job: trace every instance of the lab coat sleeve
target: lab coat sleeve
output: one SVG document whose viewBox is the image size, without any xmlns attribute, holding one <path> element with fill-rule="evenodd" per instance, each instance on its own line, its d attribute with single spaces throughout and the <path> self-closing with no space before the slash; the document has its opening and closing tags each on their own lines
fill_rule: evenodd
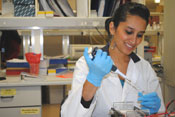
<svg viewBox="0 0 175 117">
<path fill-rule="evenodd" d="M 165 107 L 163 98 L 161 89 L 160 85 L 159 80 L 155 72 L 149 63 L 147 63 L 147 67 L 148 73 L 147 72 L 148 82 L 148 90 L 149 94 L 151 92 L 157 92 L 158 95 L 161 100 L 161 106 L 158 113 L 162 113 L 165 112 Z"/>
<path fill-rule="evenodd" d="M 91 104 L 89 108 L 84 108 L 82 104 L 81 103 L 82 91 L 84 82 L 85 82 L 87 74 L 88 74 L 89 70 L 85 60 L 84 57 L 81 57 L 76 63 L 75 69 L 74 70 L 72 86 L 71 91 L 69 93 L 68 97 L 65 101 L 61 108 L 61 117 L 89 117 L 91 116 L 94 109 L 96 103 L 97 93 L 96 94 L 93 99 Z"/>
</svg>

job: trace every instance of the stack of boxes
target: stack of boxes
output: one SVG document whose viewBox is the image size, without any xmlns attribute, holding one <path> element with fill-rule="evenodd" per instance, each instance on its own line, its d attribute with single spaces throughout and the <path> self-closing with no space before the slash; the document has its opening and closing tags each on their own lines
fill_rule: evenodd
<svg viewBox="0 0 175 117">
<path fill-rule="evenodd" d="M 27 17 L 35 16 L 35 0 L 14 0 L 14 16 L 18 16 Z"/>
<path fill-rule="evenodd" d="M 7 66 L 6 71 L 6 76 L 20 76 L 21 72 L 25 72 L 29 73 L 29 71 L 30 71 L 28 62 L 24 60 L 14 59 L 7 61 L 6 66 Z"/>
<path fill-rule="evenodd" d="M 50 59 L 48 60 L 42 60 L 40 61 L 40 65 L 39 74 L 42 75 L 56 75 L 61 72 L 69 70 L 67 68 L 67 63 L 68 63 L 67 59 Z M 29 64 L 26 60 L 16 59 L 11 59 L 13 60 L 8 60 L 6 64 L 7 68 L 6 69 L 6 76 L 20 76 L 21 74 L 21 72 L 25 72 L 30 73 L 30 68 Z"/>
<path fill-rule="evenodd" d="M 49 75 L 55 75 L 61 72 L 69 70 L 67 68 L 67 62 L 68 64 L 67 59 L 50 59 L 49 61 L 48 74 Z"/>
</svg>

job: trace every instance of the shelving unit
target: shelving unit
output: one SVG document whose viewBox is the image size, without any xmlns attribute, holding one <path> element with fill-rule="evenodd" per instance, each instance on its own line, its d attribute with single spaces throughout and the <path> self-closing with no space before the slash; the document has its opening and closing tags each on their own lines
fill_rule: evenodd
<svg viewBox="0 0 175 117">
<path fill-rule="evenodd" d="M 106 17 L 88 18 L 70 17 L 51 17 L 47 18 L 35 17 L 0 17 L 0 29 L 94 29 L 96 27 L 100 28 L 104 28 L 104 24 L 105 24 Z"/>
<path fill-rule="evenodd" d="M 162 36 L 164 31 L 162 30 L 146 30 L 145 34 L 143 34 L 148 36 L 151 35 L 157 35 L 159 32 L 160 36 L 161 34 Z"/>
<path fill-rule="evenodd" d="M 43 35 L 82 35 L 82 32 L 87 32 L 85 33 L 91 35 L 96 34 L 92 32 L 97 32 L 95 28 L 101 29 L 103 33 L 101 34 L 105 34 L 104 25 L 105 25 L 105 21 L 108 17 L 85 18 L 81 17 L 82 18 L 78 17 L 0 17 L 0 29 L 3 30 L 9 30 L 13 29 L 18 30 L 28 30 L 28 32 L 26 31 L 21 31 L 23 35 L 28 35 L 34 34 L 31 32 L 40 32 L 35 35 L 39 35 L 41 41 L 42 43 L 43 37 Z M 145 35 L 157 35 L 159 32 L 162 36 L 163 33 L 163 30 L 150 30 L 146 31 Z M 153 15 L 164 15 L 161 13 L 150 13 Z M 43 49 L 41 43 L 36 45 L 34 46 L 37 47 L 41 46 L 41 49 Z M 37 52 L 39 52 L 43 53 L 41 50 Z M 33 36 L 34 38 L 38 36 Z M 36 40 L 34 39 L 33 39 L 34 41 Z"/>
<path fill-rule="evenodd" d="M 50 29 L 55 30 L 53 29 L 65 30 L 66 28 L 66 31 L 59 31 L 63 33 L 62 35 L 68 35 L 70 34 L 68 33 L 76 32 L 75 33 L 80 32 L 79 34 L 81 35 L 81 31 L 80 30 L 85 29 L 93 29 L 97 28 L 100 29 L 104 29 L 104 25 L 105 23 L 106 17 L 100 18 L 87 18 L 69 17 L 42 17 L 44 18 L 38 17 L 0 17 L 0 29 L 3 30 L 11 30 L 13 29 L 18 30 L 22 30 L 29 29 L 31 33 L 32 41 L 33 45 L 32 46 L 33 52 L 40 53 L 43 55 L 43 30 Z M 68 36 L 62 38 L 64 39 L 62 40 L 66 43 L 68 42 L 69 38 Z M 67 32 L 68 29 L 71 32 Z M 59 32 L 55 33 L 56 34 L 60 33 Z M 41 41 L 38 41 L 38 37 L 39 39 Z M 48 33 L 51 34 L 51 31 Z M 24 45 L 28 45 L 30 44 L 26 44 Z M 76 29 L 77 31 L 75 32 Z M 29 41 L 24 41 L 27 42 Z M 24 47 L 27 48 L 29 47 Z M 87 32 L 89 32 L 88 30 Z M 70 30 L 71 29 L 73 30 Z M 43 59 L 43 56 L 42 57 Z"/>
<path fill-rule="evenodd" d="M 151 12 L 150 15 L 153 16 L 163 16 L 164 14 L 165 13 L 157 12 Z"/>
<path fill-rule="evenodd" d="M 157 43 L 156 47 L 157 51 L 157 55 L 156 56 L 152 58 L 152 61 L 156 63 L 161 63 L 161 58 L 164 48 L 163 49 L 164 37 L 164 36 L 163 21 L 164 23 L 163 19 L 164 20 L 163 16 L 164 18 L 164 13 L 160 12 L 151 12 L 150 15 L 154 17 L 154 16 L 158 16 L 159 18 L 159 23 L 158 21 L 159 25 L 159 29 L 154 30 L 150 31 L 148 31 L 146 32 L 148 36 L 152 36 L 150 35 L 154 36 L 158 36 L 155 38 L 157 39 Z"/>
</svg>

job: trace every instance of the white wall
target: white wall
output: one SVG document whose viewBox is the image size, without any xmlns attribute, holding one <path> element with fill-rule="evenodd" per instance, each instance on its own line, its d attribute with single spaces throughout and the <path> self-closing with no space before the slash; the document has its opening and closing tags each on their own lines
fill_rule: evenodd
<svg viewBox="0 0 175 117">
<path fill-rule="evenodd" d="M 175 48 L 175 17 L 174 13 L 175 9 L 174 4 L 175 6 L 175 0 L 165 0 L 164 3 L 164 38 L 164 47 L 165 45 L 164 52 L 164 64 L 165 82 L 165 103 L 167 103 L 170 99 L 174 98 L 175 100 L 175 50 L 174 52 Z"/>
</svg>

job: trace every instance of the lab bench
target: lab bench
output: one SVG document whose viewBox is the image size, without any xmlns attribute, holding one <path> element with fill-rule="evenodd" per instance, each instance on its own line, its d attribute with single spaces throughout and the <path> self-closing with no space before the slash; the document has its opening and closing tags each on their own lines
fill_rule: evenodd
<svg viewBox="0 0 175 117">
<path fill-rule="evenodd" d="M 72 83 L 72 78 L 68 78 L 64 79 L 65 78 L 60 78 L 53 76 L 46 76 L 45 78 L 39 79 L 21 80 L 21 78 L 19 77 L 10 77 L 3 81 L 0 81 L 0 112 L 2 117 L 42 117 L 42 95 L 41 97 L 42 90 L 41 86 L 56 85 L 67 85 Z M 62 93 L 65 93 L 65 90 L 63 90 L 64 92 Z"/>
</svg>

